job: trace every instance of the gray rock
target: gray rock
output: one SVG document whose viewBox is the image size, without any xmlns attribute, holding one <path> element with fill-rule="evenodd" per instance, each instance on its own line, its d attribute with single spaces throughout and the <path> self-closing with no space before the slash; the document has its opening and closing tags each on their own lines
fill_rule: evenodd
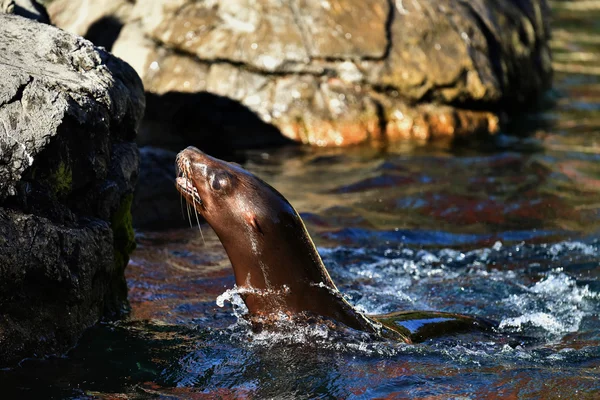
<svg viewBox="0 0 600 400">
<path fill-rule="evenodd" d="M 0 366 L 8 365 L 22 358 L 62 352 L 74 344 L 81 332 L 104 316 L 117 316 L 127 307 L 124 269 L 134 245 L 130 208 L 138 172 L 138 152 L 134 140 L 144 108 L 144 95 L 140 79 L 131 67 L 83 39 L 50 26 L 16 16 L 0 14 L 0 117 Z"/>
</svg>

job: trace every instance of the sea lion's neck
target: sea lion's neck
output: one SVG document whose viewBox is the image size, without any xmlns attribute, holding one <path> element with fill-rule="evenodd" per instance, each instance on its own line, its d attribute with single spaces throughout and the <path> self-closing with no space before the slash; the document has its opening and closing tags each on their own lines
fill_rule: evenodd
<svg viewBox="0 0 600 400">
<path fill-rule="evenodd" d="M 368 319 L 358 312 L 343 298 L 330 277 L 299 215 L 290 206 L 283 209 L 269 221 L 258 220 L 259 227 L 250 225 L 242 227 L 233 236 L 230 229 L 224 230 L 222 234 L 218 234 L 227 252 L 233 267 L 237 286 L 244 290 L 244 300 L 251 314 L 264 316 L 280 312 L 294 315 L 306 312 L 335 319 L 355 329 L 370 331 L 374 329 Z"/>
</svg>

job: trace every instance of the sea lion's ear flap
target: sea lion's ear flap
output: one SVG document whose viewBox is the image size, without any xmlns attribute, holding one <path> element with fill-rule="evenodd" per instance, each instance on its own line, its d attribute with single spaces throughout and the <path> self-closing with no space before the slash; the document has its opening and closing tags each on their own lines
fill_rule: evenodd
<svg viewBox="0 0 600 400">
<path fill-rule="evenodd" d="M 264 234 L 259 224 L 257 219 L 254 217 L 252 217 L 251 220 L 251 224 L 255 230 L 261 234 Z"/>
<path fill-rule="evenodd" d="M 264 234 L 257 219 L 254 215 L 249 212 L 245 215 L 246 222 L 257 232 L 261 234 Z"/>
</svg>

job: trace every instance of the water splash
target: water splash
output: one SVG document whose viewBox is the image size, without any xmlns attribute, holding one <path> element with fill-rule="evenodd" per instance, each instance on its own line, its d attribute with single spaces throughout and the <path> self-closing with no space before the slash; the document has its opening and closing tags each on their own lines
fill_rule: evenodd
<svg viewBox="0 0 600 400">
<path fill-rule="evenodd" d="M 524 287 L 524 293 L 511 295 L 505 301 L 506 305 L 517 311 L 522 315 L 503 319 L 500 323 L 500 328 L 511 328 L 518 332 L 522 331 L 529 325 L 541 328 L 554 335 L 561 335 L 566 333 L 579 331 L 581 320 L 586 316 L 594 312 L 596 305 L 593 301 L 600 299 L 600 294 L 590 291 L 588 284 L 580 288 L 573 278 L 559 271 L 552 271 L 544 278 L 530 287 Z"/>
<path fill-rule="evenodd" d="M 355 352 L 364 355 L 390 355 L 396 352 L 386 341 L 371 334 L 351 329 L 332 320 L 322 319 L 312 319 L 307 322 L 300 320 L 282 312 L 269 316 L 269 329 L 253 330 L 252 324 L 247 320 L 248 310 L 241 296 L 246 293 L 256 293 L 256 289 L 240 288 L 236 286 L 219 295 L 216 302 L 219 307 L 224 307 L 226 303 L 232 304 L 232 313 L 237 318 L 236 322 L 224 330 L 220 331 L 219 335 L 224 336 L 233 341 L 252 347 L 276 347 L 292 345 L 308 345 L 341 352 Z"/>
<path fill-rule="evenodd" d="M 500 322 L 500 327 L 508 332 L 541 335 L 549 342 L 553 342 L 562 335 L 578 331 L 583 320 L 597 313 L 599 294 L 584 283 L 580 283 L 568 271 L 577 269 L 580 264 L 594 260 L 599 252 L 597 242 L 568 241 L 552 244 L 518 244 L 508 245 L 498 241 L 491 246 L 467 251 L 448 249 L 375 248 L 357 249 L 339 247 L 322 251 L 324 259 L 341 290 L 349 294 L 357 308 L 364 312 L 373 314 L 413 309 L 436 310 L 474 314 L 494 318 Z"/>
<path fill-rule="evenodd" d="M 216 304 L 220 307 L 224 307 L 226 302 L 229 302 L 232 306 L 234 316 L 239 319 L 243 316 L 248 314 L 248 309 L 241 296 L 241 294 L 249 292 L 247 289 L 237 288 L 239 287 L 235 286 L 231 289 L 230 288 L 216 298 Z"/>
</svg>

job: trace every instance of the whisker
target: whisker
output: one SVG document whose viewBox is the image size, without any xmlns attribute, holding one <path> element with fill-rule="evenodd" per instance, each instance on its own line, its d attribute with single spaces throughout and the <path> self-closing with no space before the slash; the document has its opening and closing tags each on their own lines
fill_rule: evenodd
<svg viewBox="0 0 600 400">
<path fill-rule="evenodd" d="M 195 205 L 196 205 L 196 200 L 195 196 L 192 196 L 192 198 L 194 206 L 194 211 L 198 227 L 200 233 L 202 238 L 203 244 L 206 245 L 199 220 L 198 216 L 198 212 Z"/>
<path fill-rule="evenodd" d="M 203 234 L 200 223 L 198 226 L 200 233 L 203 243 L 204 246 L 206 246 L 205 238 L 204 238 Z"/>
<path fill-rule="evenodd" d="M 180 205 L 182 216 L 183 217 L 184 217 L 183 204 L 183 195 L 180 191 L 179 195 L 180 193 Z"/>
<path fill-rule="evenodd" d="M 182 217 L 185 218 L 184 209 L 183 211 L 183 206 L 184 196 L 182 192 L 181 191 L 179 192 L 180 196 L 180 205 Z M 188 206 L 187 199 L 186 201 L 186 206 Z"/>
<path fill-rule="evenodd" d="M 186 206 L 188 219 L 190 226 L 190 228 L 193 228 L 193 226 L 191 218 L 190 210 L 190 206 L 189 202 L 186 201 Z"/>
<path fill-rule="evenodd" d="M 193 228 L 193 225 L 191 216 L 190 207 L 193 207 L 195 217 L 202 240 L 204 245 L 206 245 L 205 239 L 202 231 L 201 226 L 199 219 L 196 203 L 199 207 L 202 203 L 197 201 L 195 193 L 195 188 L 191 184 L 188 178 L 190 176 L 188 167 L 185 163 L 182 166 L 178 156 L 175 165 L 176 169 L 177 177 L 181 177 L 185 178 L 185 186 L 184 191 L 189 194 L 192 199 L 192 204 L 186 200 L 186 207 L 188 219 L 191 228 Z M 183 194 L 184 193 L 180 192 L 180 203 L 182 214 L 183 216 Z"/>
</svg>

